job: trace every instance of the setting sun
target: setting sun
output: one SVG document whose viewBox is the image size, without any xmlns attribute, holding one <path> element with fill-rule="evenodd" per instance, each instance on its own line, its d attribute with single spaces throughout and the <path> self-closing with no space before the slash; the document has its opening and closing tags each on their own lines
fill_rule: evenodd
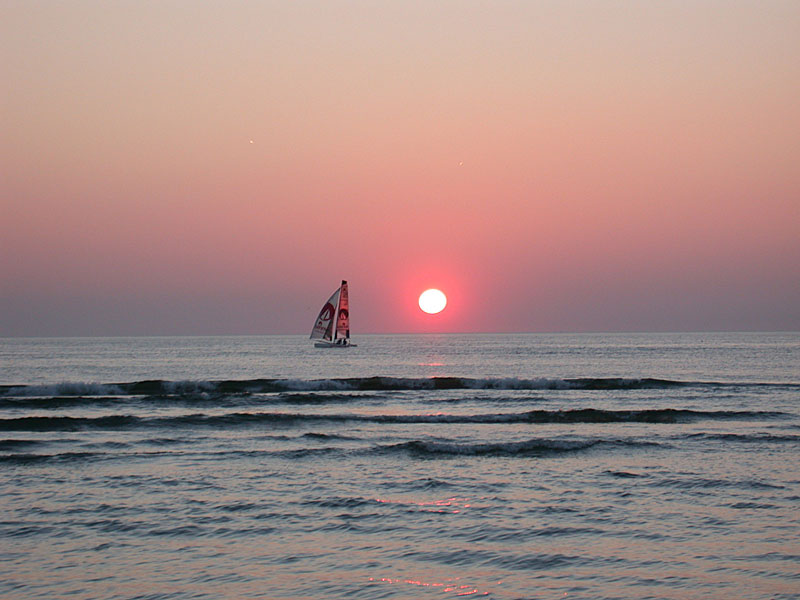
<svg viewBox="0 0 800 600">
<path fill-rule="evenodd" d="M 441 312 L 445 307 L 447 303 L 447 299 L 444 293 L 437 289 L 428 289 L 419 296 L 419 306 L 421 310 L 429 314 L 435 314 Z"/>
</svg>

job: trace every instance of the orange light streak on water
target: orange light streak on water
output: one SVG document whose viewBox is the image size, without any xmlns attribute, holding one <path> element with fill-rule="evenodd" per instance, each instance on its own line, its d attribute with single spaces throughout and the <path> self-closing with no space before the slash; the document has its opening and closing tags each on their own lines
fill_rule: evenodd
<svg viewBox="0 0 800 600">
<path fill-rule="evenodd" d="M 487 596 L 491 592 L 487 591 L 481 592 L 477 587 L 467 584 L 456 584 L 461 578 L 449 578 L 443 582 L 427 582 L 421 580 L 383 577 L 378 579 L 370 577 L 369 581 L 381 583 L 398 584 L 403 584 L 427 587 L 442 587 L 445 593 L 456 592 L 454 596 L 465 596 L 476 595 Z"/>
<path fill-rule="evenodd" d="M 376 498 L 375 501 L 383 504 L 400 504 L 412 506 L 417 506 L 421 507 L 429 512 L 446 513 L 456 514 L 461 512 L 461 509 L 465 509 L 473 507 L 468 498 L 462 498 L 452 497 L 445 499 L 430 501 L 396 500 Z M 436 507 L 432 510 L 428 509 L 427 507 Z M 453 510 L 445 510 L 454 506 Z"/>
</svg>

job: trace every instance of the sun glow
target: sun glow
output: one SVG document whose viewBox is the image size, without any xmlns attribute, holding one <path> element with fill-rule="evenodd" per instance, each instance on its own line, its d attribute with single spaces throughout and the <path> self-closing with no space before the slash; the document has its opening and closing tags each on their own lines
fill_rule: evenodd
<svg viewBox="0 0 800 600">
<path fill-rule="evenodd" d="M 447 303 L 447 299 L 444 293 L 437 289 L 428 289 L 419 296 L 419 306 L 421 310 L 429 314 L 435 314 L 441 312 L 445 307 Z"/>
</svg>

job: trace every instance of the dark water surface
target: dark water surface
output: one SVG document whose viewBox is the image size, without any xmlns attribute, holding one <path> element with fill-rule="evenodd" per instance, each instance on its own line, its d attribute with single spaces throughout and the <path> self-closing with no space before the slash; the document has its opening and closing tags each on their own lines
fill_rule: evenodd
<svg viewBox="0 0 800 600">
<path fill-rule="evenodd" d="M 479 596 L 499 599 L 612 598 L 800 598 L 800 334 L 496 335 L 362 336 L 356 349 L 315 349 L 300 336 L 190 338 L 0 339 L 0 593 L 3 598 L 211 599 L 216 598 L 449 598 Z"/>
</svg>

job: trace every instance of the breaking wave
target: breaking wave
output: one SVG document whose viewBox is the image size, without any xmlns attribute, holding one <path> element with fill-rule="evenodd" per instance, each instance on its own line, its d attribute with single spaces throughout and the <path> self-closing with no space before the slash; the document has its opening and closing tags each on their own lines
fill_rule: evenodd
<svg viewBox="0 0 800 600">
<path fill-rule="evenodd" d="M 629 422 L 670 424 L 703 420 L 767 419 L 784 417 L 785 413 L 765 411 L 702 411 L 683 409 L 611 410 L 586 408 L 569 410 L 536 410 L 518 413 L 497 413 L 470 415 L 458 414 L 404 414 L 400 415 L 380 414 L 371 415 L 342 413 L 320 414 L 285 413 L 281 412 L 238 412 L 219 415 L 194 414 L 164 417 L 142 417 L 131 415 L 113 415 L 97 417 L 45 416 L 31 416 L 0 419 L 0 431 L 74 431 L 86 429 L 128 429 L 146 427 L 169 429 L 188 427 L 231 427 L 253 425 L 288 424 L 318 422 L 342 422 L 351 421 L 375 423 L 412 424 L 499 424 L 520 423 L 543 424 L 572 423 L 614 423 Z"/>
<path fill-rule="evenodd" d="M 0 386 L 0 397 L 43 397 L 153 395 L 178 395 L 203 393 L 240 394 L 317 391 L 369 391 L 479 389 L 512 390 L 583 389 L 589 390 L 663 388 L 691 385 L 690 383 L 662 379 L 590 378 L 559 379 L 547 378 L 475 378 L 453 377 L 405 378 L 375 376 L 362 378 L 302 379 L 264 379 L 209 381 L 176 381 L 152 380 L 123 383 L 65 383 L 42 385 Z"/>
<path fill-rule="evenodd" d="M 37 385 L 0 385 L 0 400 L 31 398 L 118 398 L 128 396 L 158 396 L 169 397 L 215 395 L 238 395 L 284 393 L 290 398 L 292 393 L 307 392 L 400 391 L 409 390 L 616 390 L 665 389 L 683 387 L 733 386 L 778 387 L 800 389 L 800 384 L 746 383 L 728 383 L 672 380 L 653 378 L 480 378 L 454 377 L 405 378 L 373 376 L 367 377 L 319 379 L 273 379 L 185 381 L 150 380 L 122 383 L 89 383 L 71 382 Z"/>
</svg>

